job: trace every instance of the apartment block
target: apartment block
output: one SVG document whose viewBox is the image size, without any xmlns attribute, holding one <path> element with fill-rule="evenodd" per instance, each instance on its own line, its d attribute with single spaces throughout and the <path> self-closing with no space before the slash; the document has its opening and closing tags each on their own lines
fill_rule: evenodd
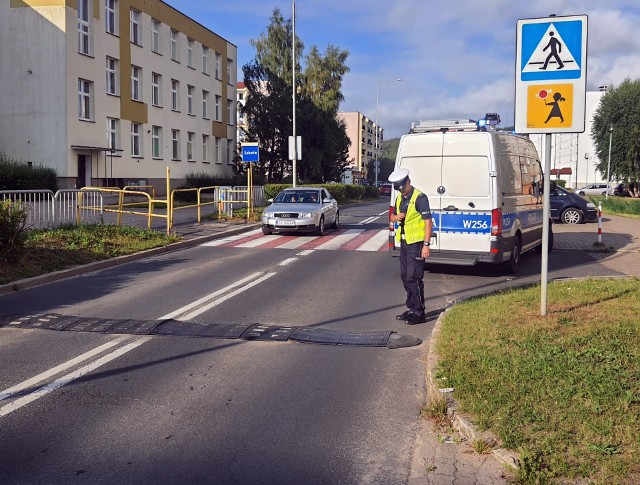
<svg viewBox="0 0 640 485">
<path fill-rule="evenodd" d="M 170 169 L 173 187 L 189 173 L 205 173 L 218 178 L 232 178 L 232 162 L 236 148 L 236 99 L 237 47 L 160 0 L 7 0 L 0 2 L 0 59 L 4 60 L 0 72 L 0 150 L 9 157 L 54 168 L 57 172 L 61 188 L 92 186 L 155 185 L 161 190 L 165 187 L 166 167 Z"/>
<path fill-rule="evenodd" d="M 369 162 L 376 159 L 376 152 L 379 159 L 382 153 L 383 129 L 377 125 L 374 121 L 359 112 L 339 112 L 338 117 L 346 124 L 346 132 L 351 142 L 348 158 L 354 161 L 351 168 L 354 182 L 367 178 L 367 166 Z M 374 178 L 374 174 L 369 174 L 371 179 Z"/>
</svg>

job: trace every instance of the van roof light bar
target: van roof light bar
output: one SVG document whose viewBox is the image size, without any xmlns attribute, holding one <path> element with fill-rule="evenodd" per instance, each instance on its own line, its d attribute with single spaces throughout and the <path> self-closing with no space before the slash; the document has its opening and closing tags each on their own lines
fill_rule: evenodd
<svg viewBox="0 0 640 485">
<path fill-rule="evenodd" d="M 476 121 L 470 120 L 430 120 L 424 121 L 422 120 L 417 122 L 412 122 L 411 126 L 410 133 L 419 133 L 445 131 L 478 131 L 478 125 Z"/>
</svg>

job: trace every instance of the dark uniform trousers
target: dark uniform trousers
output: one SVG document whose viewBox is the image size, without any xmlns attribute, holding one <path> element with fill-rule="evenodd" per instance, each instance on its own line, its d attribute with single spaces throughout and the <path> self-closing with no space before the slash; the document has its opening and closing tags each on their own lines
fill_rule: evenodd
<svg viewBox="0 0 640 485">
<path fill-rule="evenodd" d="M 400 260 L 401 266 L 401 278 L 407 294 L 406 305 L 411 312 L 421 316 L 425 314 L 424 297 L 424 285 L 423 281 L 424 269 L 424 261 L 421 257 L 423 242 L 409 244 L 402 240 L 401 243 Z"/>
</svg>

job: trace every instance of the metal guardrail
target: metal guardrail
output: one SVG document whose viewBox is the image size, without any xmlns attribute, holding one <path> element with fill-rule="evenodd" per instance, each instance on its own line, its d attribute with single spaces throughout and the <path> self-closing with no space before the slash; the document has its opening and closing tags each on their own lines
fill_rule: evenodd
<svg viewBox="0 0 640 485">
<path fill-rule="evenodd" d="M 27 219 L 27 226 L 32 229 L 39 229 L 57 227 L 65 224 L 102 223 L 103 205 L 102 194 L 98 191 L 83 191 L 79 189 L 60 189 L 55 194 L 50 190 L 10 190 L 0 191 L 0 197 L 2 201 L 9 200 L 26 205 L 29 209 Z"/>
</svg>

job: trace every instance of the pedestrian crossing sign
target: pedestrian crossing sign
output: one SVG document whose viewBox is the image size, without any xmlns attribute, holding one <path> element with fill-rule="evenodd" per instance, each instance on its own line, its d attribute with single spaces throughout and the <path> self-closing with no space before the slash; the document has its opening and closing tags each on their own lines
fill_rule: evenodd
<svg viewBox="0 0 640 485">
<path fill-rule="evenodd" d="M 575 133 L 584 132 L 585 126 L 586 69 L 587 63 L 587 15 L 518 20 L 517 29 L 516 72 L 515 127 L 517 133 L 551 133 L 568 132 Z"/>
</svg>

